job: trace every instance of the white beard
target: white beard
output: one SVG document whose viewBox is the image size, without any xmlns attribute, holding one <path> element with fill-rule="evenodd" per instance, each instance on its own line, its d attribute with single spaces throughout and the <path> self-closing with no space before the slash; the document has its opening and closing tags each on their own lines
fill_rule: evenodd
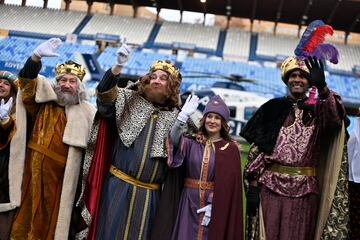
<svg viewBox="0 0 360 240">
<path fill-rule="evenodd" d="M 58 99 L 57 102 L 60 106 L 75 105 L 79 103 L 79 97 L 78 90 L 76 90 L 76 93 L 72 95 L 66 94 L 62 92 L 60 85 L 56 84 L 54 87 L 54 90 L 56 94 Z"/>
</svg>

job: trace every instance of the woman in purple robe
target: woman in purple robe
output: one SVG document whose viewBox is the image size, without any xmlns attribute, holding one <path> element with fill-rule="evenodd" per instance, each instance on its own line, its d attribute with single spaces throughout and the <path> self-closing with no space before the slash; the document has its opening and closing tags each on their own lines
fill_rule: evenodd
<svg viewBox="0 0 360 240">
<path fill-rule="evenodd" d="M 180 113 L 175 124 L 170 132 L 168 164 L 170 168 L 176 168 L 182 166 L 185 168 L 185 176 L 183 190 L 181 194 L 179 207 L 177 216 L 172 234 L 172 239 L 186 240 L 197 239 L 243 239 L 243 222 L 242 181 L 240 157 L 240 152 L 237 143 L 229 136 L 229 127 L 227 123 L 230 113 L 228 108 L 222 99 L 218 96 L 214 96 L 206 106 L 200 123 L 200 127 L 198 133 L 190 136 L 184 134 L 186 131 L 186 122 L 188 118 L 196 109 L 198 105 L 198 96 L 189 96 Z"/>
</svg>

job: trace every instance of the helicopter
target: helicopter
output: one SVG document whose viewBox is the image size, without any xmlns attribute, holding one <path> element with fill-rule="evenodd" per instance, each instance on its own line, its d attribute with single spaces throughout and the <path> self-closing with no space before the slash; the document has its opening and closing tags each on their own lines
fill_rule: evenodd
<svg viewBox="0 0 360 240">
<path fill-rule="evenodd" d="M 185 71 L 182 77 L 183 79 L 181 85 L 181 99 L 184 103 L 189 94 L 195 94 L 200 98 L 200 103 L 197 111 L 191 116 L 195 124 L 198 124 L 202 116 L 202 112 L 212 96 L 219 95 L 225 102 L 228 106 L 230 111 L 230 120 L 228 123 L 231 129 L 230 134 L 235 138 L 241 138 L 239 136 L 241 129 L 252 116 L 260 106 L 274 96 L 269 94 L 265 95 L 264 94 L 247 91 L 245 87 L 240 84 L 244 83 L 261 85 L 258 81 L 244 78 L 243 76 L 236 74 L 222 74 L 194 71 Z M 96 100 L 95 93 L 95 89 L 101 74 L 93 75 L 93 81 L 87 82 L 87 89 L 89 89 L 90 100 L 94 105 Z M 134 82 L 140 79 L 138 75 L 121 74 L 120 79 L 129 80 Z M 203 83 L 205 79 L 209 80 L 214 80 L 214 83 L 210 86 Z M 93 64 L 98 69 L 100 69 L 99 64 Z M 98 62 L 94 58 L 94 63 Z M 131 69 L 125 66 L 127 70 Z M 270 86 L 266 86 L 266 88 L 271 88 Z M 278 92 L 277 88 L 274 92 Z M 96 80 L 94 76 L 97 76 Z"/>
<path fill-rule="evenodd" d="M 239 75 L 233 74 L 226 75 L 218 74 L 210 74 L 199 72 L 190 72 L 196 75 L 183 75 L 184 80 L 193 78 L 197 79 L 202 78 L 214 78 L 221 81 L 216 81 L 210 86 L 200 86 L 196 86 L 196 83 L 188 86 L 186 90 L 181 93 L 181 101 L 184 103 L 190 94 L 196 94 L 199 98 L 199 105 L 197 110 L 191 117 L 194 123 L 198 125 L 203 116 L 202 113 L 206 105 L 214 95 L 218 95 L 222 98 L 229 108 L 230 112 L 230 119 L 228 123 L 230 129 L 230 133 L 235 139 L 240 140 L 240 132 L 245 123 L 250 119 L 260 106 L 275 96 L 269 94 L 265 95 L 264 94 L 246 91 L 245 87 L 240 84 L 244 82 L 255 84 L 260 84 L 256 80 L 246 79 Z M 224 82 L 220 80 L 224 78 Z"/>
</svg>

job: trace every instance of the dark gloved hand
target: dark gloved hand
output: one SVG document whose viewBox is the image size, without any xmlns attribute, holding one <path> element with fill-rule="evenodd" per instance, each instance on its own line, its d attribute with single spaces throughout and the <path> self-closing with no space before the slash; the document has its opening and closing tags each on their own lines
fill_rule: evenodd
<svg viewBox="0 0 360 240">
<path fill-rule="evenodd" d="M 256 213 L 257 208 L 259 207 L 260 199 L 260 187 L 256 186 L 252 186 L 250 185 L 246 196 L 247 198 L 247 212 L 251 215 L 255 215 Z"/>
<path fill-rule="evenodd" d="M 308 58 L 304 60 L 304 61 L 306 65 L 309 70 L 310 74 L 310 84 L 311 86 L 315 86 L 318 89 L 323 89 L 326 85 L 324 70 L 324 68 L 323 64 L 321 60 L 317 60 L 316 57 L 308 57 Z"/>
</svg>

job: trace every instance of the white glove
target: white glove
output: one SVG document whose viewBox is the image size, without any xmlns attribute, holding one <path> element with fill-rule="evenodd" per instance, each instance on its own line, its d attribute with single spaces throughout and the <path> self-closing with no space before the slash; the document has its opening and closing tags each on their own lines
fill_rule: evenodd
<svg viewBox="0 0 360 240">
<path fill-rule="evenodd" d="M 181 111 L 178 115 L 177 119 L 185 123 L 188 119 L 196 110 L 199 104 L 199 99 L 197 95 L 189 95 L 184 104 Z"/>
<path fill-rule="evenodd" d="M 11 96 L 8 101 L 5 103 L 4 99 L 1 100 L 0 109 L 0 119 L 3 120 L 9 117 L 9 113 L 12 107 L 13 103 L 13 99 Z"/>
<path fill-rule="evenodd" d="M 123 40 L 121 47 L 117 50 L 117 65 L 119 65 L 121 66 L 128 61 L 129 56 L 131 51 L 130 47 L 126 44 L 126 38 L 124 38 L 124 42 Z"/>
<path fill-rule="evenodd" d="M 43 57 L 56 57 L 61 56 L 57 53 L 54 52 L 60 47 L 62 43 L 61 39 L 57 38 L 52 38 L 44 42 L 37 47 L 33 52 L 36 56 L 40 58 Z"/>
<path fill-rule="evenodd" d="M 211 219 L 211 216 L 212 204 L 209 204 L 204 207 L 197 210 L 197 212 L 198 214 L 203 212 L 205 213 L 201 224 L 203 226 L 208 226 L 209 223 Z"/>
</svg>

